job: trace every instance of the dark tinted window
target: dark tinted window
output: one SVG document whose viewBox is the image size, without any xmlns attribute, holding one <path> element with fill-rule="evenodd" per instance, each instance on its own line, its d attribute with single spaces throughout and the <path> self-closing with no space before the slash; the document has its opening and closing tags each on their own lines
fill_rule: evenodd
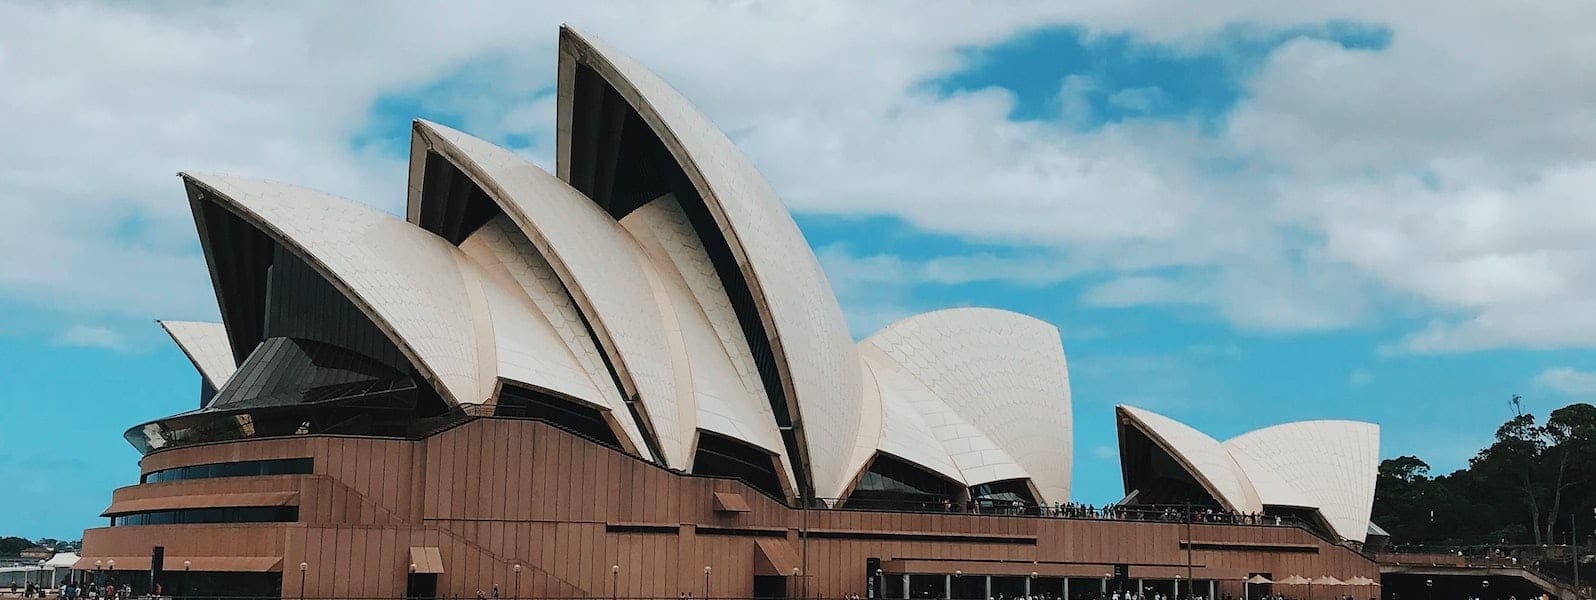
<svg viewBox="0 0 1596 600">
<path fill-rule="evenodd" d="M 957 502 L 961 498 L 962 486 L 921 467 L 885 454 L 878 453 L 855 487 L 845 505 L 851 508 L 898 510 L 944 510 L 942 501 Z"/>
<path fill-rule="evenodd" d="M 692 472 L 698 474 L 738 478 L 773 498 L 782 499 L 784 495 L 777 473 L 775 458 L 769 453 L 727 437 L 700 431 Z"/>
<path fill-rule="evenodd" d="M 293 474 L 311 474 L 313 470 L 313 460 L 309 458 L 283 459 L 247 461 L 193 465 L 153 471 L 143 476 L 142 483 L 152 483 L 192 479 Z"/>
<path fill-rule="evenodd" d="M 148 511 L 111 516 L 111 526 L 128 526 L 184 524 L 248 523 L 269 522 L 298 522 L 299 512 L 298 507 L 238 507 Z"/>
<path fill-rule="evenodd" d="M 614 448 L 619 448 L 620 444 L 604 417 L 597 409 L 550 395 L 512 385 L 504 385 L 495 412 L 499 416 L 536 419 L 548 422 L 602 444 Z"/>
</svg>

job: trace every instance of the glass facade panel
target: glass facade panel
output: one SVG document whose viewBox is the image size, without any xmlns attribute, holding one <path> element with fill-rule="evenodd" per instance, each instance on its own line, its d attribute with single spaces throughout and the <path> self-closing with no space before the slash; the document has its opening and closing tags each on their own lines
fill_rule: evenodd
<svg viewBox="0 0 1596 600">
<path fill-rule="evenodd" d="M 1103 590 L 1107 587 L 1104 579 L 1090 578 L 1069 578 L 1069 600 L 1100 600 L 1104 597 Z"/>
<path fill-rule="evenodd" d="M 778 475 L 774 456 L 755 447 L 726 437 L 700 431 L 697 449 L 693 465 L 693 473 L 697 474 L 737 478 L 773 498 L 780 499 L 784 498 Z"/>
<path fill-rule="evenodd" d="M 168 564 L 168 570 L 163 572 L 163 595 L 179 598 L 281 598 L 282 573 L 254 573 L 186 571 L 174 570 Z M 135 583 L 135 592 L 142 594 L 141 583 L 136 580 L 148 578 L 132 577 Z"/>
<path fill-rule="evenodd" d="M 946 588 L 947 578 L 943 575 L 911 575 L 909 578 L 911 598 L 935 599 L 946 598 Z"/>
<path fill-rule="evenodd" d="M 417 407 L 425 395 L 408 373 L 400 372 L 383 363 L 343 348 L 310 340 L 274 337 L 260 344 L 206 408 L 135 426 L 123 436 L 143 453 L 182 445 L 263 437 L 315 434 L 336 434 L 405 437 L 417 422 Z"/>
<path fill-rule="evenodd" d="M 981 512 L 989 514 L 1039 514 L 1038 507 L 1027 480 L 1023 479 L 1013 479 L 978 485 L 970 488 L 971 501 L 978 505 Z"/>
<path fill-rule="evenodd" d="M 295 506 L 284 507 L 233 507 L 145 511 L 111 516 L 111 527 L 129 526 L 189 524 L 246 523 L 281 522 L 297 522 L 299 517 L 299 508 Z"/>
<path fill-rule="evenodd" d="M 590 406 L 517 386 L 506 384 L 502 389 L 495 411 L 497 416 L 534 419 L 547 422 L 611 448 L 620 448 L 620 444 L 608 422 L 599 410 Z"/>
<path fill-rule="evenodd" d="M 1024 596 L 1026 581 L 1027 577 L 1015 576 L 993 576 L 991 579 L 991 598 L 1019 598 Z"/>
<path fill-rule="evenodd" d="M 848 508 L 887 510 L 929 511 L 945 511 L 961 501 L 964 487 L 920 467 L 885 454 L 878 454 L 845 503 Z"/>
<path fill-rule="evenodd" d="M 144 475 L 140 483 L 153 483 L 193 479 L 294 474 L 312 474 L 314 461 L 310 458 L 291 458 L 285 459 L 261 460 L 203 464 L 172 468 L 153 471 Z"/>
<path fill-rule="evenodd" d="M 986 596 L 986 577 L 982 575 L 968 575 L 956 574 L 952 579 L 952 593 L 951 598 L 958 600 L 985 600 Z"/>
</svg>

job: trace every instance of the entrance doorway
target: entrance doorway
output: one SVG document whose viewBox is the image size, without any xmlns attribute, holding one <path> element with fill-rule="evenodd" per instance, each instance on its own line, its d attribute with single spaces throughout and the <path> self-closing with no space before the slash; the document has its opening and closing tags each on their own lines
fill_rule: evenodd
<svg viewBox="0 0 1596 600">
<path fill-rule="evenodd" d="M 437 597 L 437 574 L 431 573 L 413 573 L 408 575 L 407 584 L 406 598 L 413 600 L 428 600 Z"/>
<path fill-rule="evenodd" d="M 753 597 L 757 599 L 779 599 L 787 597 L 787 578 L 780 576 L 754 576 Z"/>
</svg>

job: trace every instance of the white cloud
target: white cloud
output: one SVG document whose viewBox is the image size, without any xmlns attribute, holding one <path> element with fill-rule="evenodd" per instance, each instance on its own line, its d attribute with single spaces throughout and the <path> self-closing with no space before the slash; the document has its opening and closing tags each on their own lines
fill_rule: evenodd
<svg viewBox="0 0 1596 600">
<path fill-rule="evenodd" d="M 1118 458 L 1118 453 L 1117 448 L 1106 445 L 1098 445 L 1093 447 L 1091 453 L 1094 458 L 1107 462 L 1117 462 Z"/>
<path fill-rule="evenodd" d="M 59 333 L 54 341 L 57 345 L 66 346 L 98 348 L 117 350 L 125 349 L 127 345 L 123 337 L 118 333 L 106 327 L 85 325 L 79 324 L 71 327 Z"/>
<path fill-rule="evenodd" d="M 1110 95 L 1107 99 L 1109 105 L 1129 113 L 1147 113 L 1156 109 L 1166 101 L 1166 94 L 1159 87 L 1140 87 L 1120 90 Z"/>
<path fill-rule="evenodd" d="M 1366 369 L 1359 368 L 1351 371 L 1349 375 L 1349 384 L 1353 387 L 1363 387 L 1369 385 L 1373 380 L 1372 374 Z"/>
<path fill-rule="evenodd" d="M 1020 248 L 1027 252 L 891 264 L 891 257 L 863 257 L 863 264 L 826 263 L 839 288 L 889 275 L 915 283 L 1025 279 L 1040 286 L 1089 272 L 1102 278 L 1083 298 L 1091 306 L 1191 306 L 1247 328 L 1276 331 L 1348 327 L 1393 310 L 1431 324 L 1392 345 L 1397 352 L 1442 352 L 1506 346 L 1543 348 L 1596 345 L 1596 258 L 1587 241 L 1596 230 L 1596 119 L 1596 73 L 1580 67 L 1593 52 L 1594 6 L 1580 3 L 1492 6 L 1427 3 L 1206 3 L 1192 6 L 1086 2 L 1014 4 L 1001 11 L 960 4 L 651 5 L 403 4 L 373 20 L 363 7 L 344 4 L 211 4 L 178 8 L 64 3 L 0 5 L 0 114 L 7 114 L 10 143 L 0 149 L 0 257 L 0 285 L 0 299 L 57 312 L 66 323 L 85 316 L 210 317 L 214 308 L 175 170 L 229 170 L 302 183 L 398 211 L 405 170 L 399 156 L 350 141 L 369 128 L 370 109 L 378 99 L 415 92 L 450 76 L 469 85 L 468 91 L 430 95 L 421 104 L 460 113 L 467 128 L 486 136 L 531 135 L 527 154 L 549 161 L 556 26 L 571 21 L 635 55 L 693 98 L 746 149 L 790 205 L 812 212 L 894 215 L 928 231 Z M 1212 48 L 1218 31 L 1271 31 L 1328 19 L 1358 19 L 1390 28 L 1391 46 L 1371 52 L 1304 38 L 1275 49 L 1247 81 L 1243 101 L 1211 131 L 1182 120 L 1131 119 L 1084 131 L 1073 127 L 1090 116 L 1082 97 L 1102 84 L 1080 75 L 1060 83 L 1059 122 L 1011 122 L 1011 95 L 998 89 L 938 96 L 922 83 L 963 65 L 962 47 L 988 45 L 1050 23 L 1075 23 L 1094 33 L 1126 32 L 1184 49 Z M 869 325 L 905 311 L 906 297 L 883 291 L 848 308 Z M 1180 99 L 1119 91 L 1121 109 Z M 1063 267 L 1022 257 L 1068 257 Z"/>
<path fill-rule="evenodd" d="M 1564 366 L 1546 369 L 1535 377 L 1535 383 L 1540 386 L 1551 389 L 1570 396 L 1584 396 L 1596 394 L 1596 373 L 1576 369 Z"/>
</svg>

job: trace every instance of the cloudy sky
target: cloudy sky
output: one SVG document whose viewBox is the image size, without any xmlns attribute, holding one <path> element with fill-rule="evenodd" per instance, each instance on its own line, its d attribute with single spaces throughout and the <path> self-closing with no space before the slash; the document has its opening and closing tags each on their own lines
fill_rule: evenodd
<svg viewBox="0 0 1596 600">
<path fill-rule="evenodd" d="M 97 4 L 0 2 L 0 105 L 8 143 L 0 145 L 0 477 L 0 534 L 76 536 L 108 502 L 110 489 L 136 481 L 136 454 L 119 436 L 128 425 L 192 407 L 199 379 L 151 320 L 218 318 L 177 170 L 224 171 L 295 182 L 401 213 L 410 118 L 423 117 L 464 129 L 552 166 L 557 25 L 568 22 L 635 56 L 693 99 L 748 152 L 792 210 L 838 291 L 856 337 L 916 311 L 981 304 L 1026 312 L 1057 324 L 1069 355 L 1076 412 L 1076 499 L 1102 504 L 1120 494 L 1111 407 L 1124 402 L 1166 413 L 1220 437 L 1285 420 L 1334 417 L 1382 423 L 1384 457 L 1416 453 L 1443 471 L 1460 467 L 1508 415 L 1512 393 L 1537 414 L 1596 394 L 1596 70 L 1596 4 L 1408 2 L 1131 2 L 967 3 L 539 3 Z"/>
</svg>

